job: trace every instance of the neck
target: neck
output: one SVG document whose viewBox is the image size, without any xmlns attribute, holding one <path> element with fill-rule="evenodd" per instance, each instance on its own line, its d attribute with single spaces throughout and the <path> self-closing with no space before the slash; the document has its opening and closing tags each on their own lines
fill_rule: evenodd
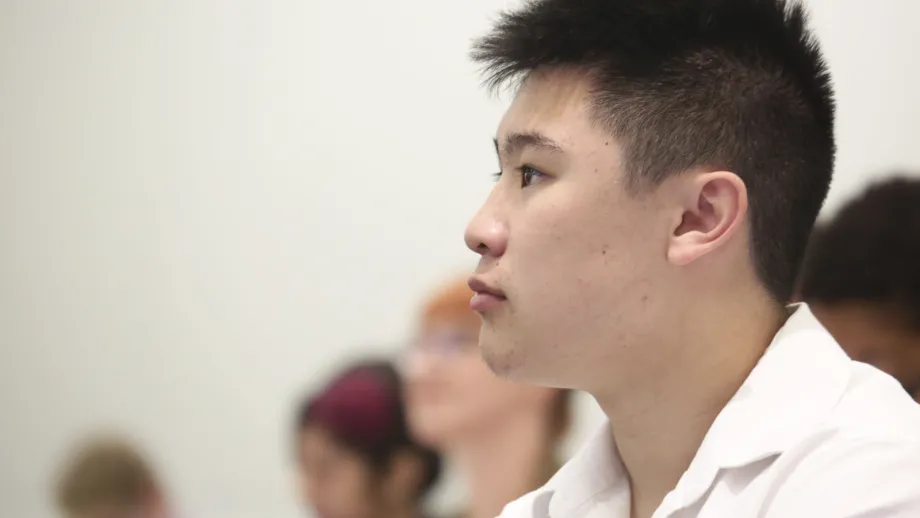
<svg viewBox="0 0 920 518">
<path fill-rule="evenodd" d="M 506 504 L 542 485 L 551 476 L 554 469 L 554 447 L 552 439 L 549 435 L 545 415 L 533 412 L 509 414 L 500 422 L 490 422 L 481 435 L 455 448 L 453 454 L 463 475 L 469 491 L 468 508 L 465 518 L 493 518 L 499 515 Z"/>
<path fill-rule="evenodd" d="M 706 314 L 717 318 L 681 317 L 680 321 L 659 327 L 668 330 L 664 335 L 658 334 L 646 349 L 653 355 L 645 360 L 639 374 L 609 393 L 593 392 L 611 423 L 615 443 L 630 480 L 633 518 L 650 517 L 689 466 L 714 420 L 751 372 L 786 317 L 785 312 L 769 300 L 757 307 L 746 306 L 746 311 L 727 311 L 723 308 Z"/>
</svg>

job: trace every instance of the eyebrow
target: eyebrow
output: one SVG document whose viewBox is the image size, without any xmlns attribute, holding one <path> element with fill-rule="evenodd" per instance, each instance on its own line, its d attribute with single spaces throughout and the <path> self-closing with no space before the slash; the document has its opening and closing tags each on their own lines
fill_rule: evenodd
<svg viewBox="0 0 920 518">
<path fill-rule="evenodd" d="M 503 146 L 499 147 L 499 141 L 497 138 L 493 139 L 495 146 L 496 152 L 500 157 L 503 151 L 505 155 L 511 155 L 519 152 L 528 147 L 533 147 L 554 153 L 563 153 L 564 151 L 560 145 L 548 137 L 538 132 L 519 132 L 506 135 L 503 142 Z"/>
</svg>

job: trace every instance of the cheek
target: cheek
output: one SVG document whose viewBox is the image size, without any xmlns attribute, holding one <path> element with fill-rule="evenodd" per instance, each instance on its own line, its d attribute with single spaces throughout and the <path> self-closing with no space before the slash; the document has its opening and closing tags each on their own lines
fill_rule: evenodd
<svg viewBox="0 0 920 518">
<path fill-rule="evenodd" d="M 516 297 L 509 306 L 512 326 L 501 328 L 491 338 L 494 343 L 501 343 L 502 356 L 489 357 L 497 371 L 514 378 L 513 369 L 527 370 L 526 380 L 577 386 L 573 380 L 577 372 L 603 355 L 611 355 L 610 348 L 598 349 L 596 336 L 607 336 L 611 344 L 630 344 L 635 335 L 655 326 L 656 305 L 664 302 L 653 299 L 653 283 L 664 277 L 659 270 L 665 262 L 664 240 L 655 240 L 655 214 L 644 214 L 651 210 L 607 192 L 591 192 L 586 188 L 565 190 L 534 203 L 520 212 L 524 219 L 514 221 L 518 228 L 512 228 L 507 264 L 501 266 L 509 275 Z M 515 367 L 525 361 L 530 367 Z"/>
<path fill-rule="evenodd" d="M 374 479 L 371 469 L 358 455 L 336 450 L 333 454 L 324 450 L 335 449 L 332 445 L 323 441 L 313 441 L 308 445 L 311 453 L 308 457 L 316 459 L 313 464 L 307 463 L 301 467 L 300 476 L 302 497 L 305 504 L 315 509 L 318 515 L 324 518 L 365 518 L 373 516 L 371 499 Z"/>
<path fill-rule="evenodd" d="M 532 406 L 537 399 L 534 395 L 539 388 L 506 380 L 496 375 L 482 360 L 477 358 L 475 366 L 469 366 L 463 390 L 459 392 L 451 411 L 458 429 L 480 430 L 491 427 L 504 416 Z"/>
<path fill-rule="evenodd" d="M 332 518 L 361 518 L 369 515 L 368 511 L 373 505 L 373 479 L 367 467 L 356 462 L 340 470 L 329 485 L 329 501 L 330 507 L 337 516 Z"/>
<path fill-rule="evenodd" d="M 837 318 L 828 322 L 827 328 L 840 344 L 848 355 L 854 360 L 870 364 L 890 372 L 892 365 L 892 349 L 888 336 L 882 336 L 885 332 L 854 318 Z"/>
<path fill-rule="evenodd" d="M 620 276 L 649 263 L 647 251 L 651 248 L 655 232 L 651 228 L 654 223 L 650 209 L 619 192 L 615 182 L 611 181 L 612 186 L 604 186 L 601 182 L 573 179 L 567 183 L 563 181 L 548 186 L 545 192 L 538 192 L 524 204 L 519 217 L 515 220 L 509 247 L 519 245 L 519 250 L 512 250 L 516 260 L 526 260 L 531 267 L 545 271 L 544 283 L 549 284 L 554 278 L 567 283 L 582 281 L 597 281 L 599 277 Z"/>
<path fill-rule="evenodd" d="M 891 373 L 910 391 L 920 388 L 920 349 L 917 345 L 920 341 L 917 336 L 911 336 L 902 332 L 893 332 L 888 345 L 888 350 L 886 370 Z"/>
<path fill-rule="evenodd" d="M 883 355 L 885 347 L 879 347 L 877 337 L 859 321 L 853 320 L 836 319 L 828 322 L 827 328 L 837 340 L 852 359 L 867 363 L 877 362 Z"/>
<path fill-rule="evenodd" d="M 573 322 L 579 314 L 588 320 L 597 307 L 615 307 L 619 304 L 631 302 L 625 295 L 640 297 L 631 293 L 633 285 L 649 277 L 653 261 L 654 245 L 642 209 L 612 194 L 602 191 L 592 193 L 586 188 L 561 190 L 558 195 L 550 197 L 548 192 L 545 200 L 537 200 L 523 212 L 523 222 L 518 222 L 517 247 L 511 254 L 509 269 L 521 289 L 534 290 L 525 298 L 533 309 L 548 315 L 549 322 L 555 314 Z"/>
<path fill-rule="evenodd" d="M 437 435 L 448 435 L 478 421 L 488 412 L 491 405 L 500 400 L 501 381 L 493 374 L 482 360 L 477 349 L 462 357 L 451 359 L 440 372 L 441 376 L 435 397 L 417 399 L 410 412 L 412 420 L 418 428 L 423 428 L 429 431 L 438 430 Z M 420 430 L 422 436 L 427 435 Z"/>
<path fill-rule="evenodd" d="M 441 417 L 439 411 L 440 405 L 437 400 L 427 397 L 408 395 L 406 402 L 406 414 L 407 424 L 412 435 L 417 439 L 429 445 L 435 445 L 441 440 L 437 431 Z"/>
</svg>

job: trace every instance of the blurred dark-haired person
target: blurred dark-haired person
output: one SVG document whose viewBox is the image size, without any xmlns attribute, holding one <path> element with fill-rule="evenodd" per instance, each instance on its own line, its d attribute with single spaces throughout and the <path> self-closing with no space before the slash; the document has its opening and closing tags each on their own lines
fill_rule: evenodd
<svg viewBox="0 0 920 518">
<path fill-rule="evenodd" d="M 97 437 L 78 445 L 72 457 L 66 462 L 57 485 L 56 498 L 59 509 L 66 518 L 173 518 L 162 488 L 152 468 L 138 450 L 127 441 L 116 437 Z"/>
<path fill-rule="evenodd" d="M 302 485 L 302 496 L 319 518 L 419 518 L 423 515 L 422 504 L 428 490 L 434 485 L 440 474 L 440 458 L 435 452 L 418 444 L 409 434 L 405 419 L 402 383 L 397 371 L 392 364 L 382 361 L 370 361 L 352 365 L 341 372 L 326 386 L 303 403 L 297 418 L 297 446 Z"/>
<path fill-rule="evenodd" d="M 850 202 L 831 220 L 821 225 L 812 237 L 801 277 L 799 298 L 808 303 L 817 317 L 853 359 L 874 365 L 894 376 L 915 399 L 920 402 L 920 179 L 896 177 L 873 185 L 860 196 Z"/>
<path fill-rule="evenodd" d="M 800 2 L 767 0 L 530 0 L 503 14 L 473 49 L 491 87 L 515 86 L 514 99 L 498 126 L 495 141 L 500 171 L 495 186 L 466 229 L 466 245 L 480 256 L 470 305 L 481 315 L 480 350 L 492 370 L 511 380 L 588 391 L 610 420 L 548 484 L 505 508 L 507 517 L 598 518 L 756 517 L 761 518 L 914 518 L 920 516 L 920 409 L 888 375 L 850 359 L 805 305 L 786 306 L 793 293 L 808 239 L 830 185 L 834 160 L 834 102 L 829 72 Z"/>
<path fill-rule="evenodd" d="M 414 345 L 406 352 L 407 411 L 410 427 L 419 439 L 435 447 L 455 462 L 469 492 L 463 518 L 494 518 L 508 501 L 521 496 L 545 483 L 558 467 L 559 444 L 569 425 L 569 393 L 565 391 L 510 382 L 497 377 L 483 361 L 478 349 L 480 320 L 468 305 L 473 293 L 464 278 L 458 278 L 437 288 L 424 303 Z"/>
</svg>

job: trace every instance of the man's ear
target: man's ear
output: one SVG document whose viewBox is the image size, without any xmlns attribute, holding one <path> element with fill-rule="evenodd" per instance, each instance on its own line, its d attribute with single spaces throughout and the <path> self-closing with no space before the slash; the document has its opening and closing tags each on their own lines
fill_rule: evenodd
<svg viewBox="0 0 920 518">
<path fill-rule="evenodd" d="M 687 265 L 722 246 L 729 241 L 742 225 L 749 205 L 745 183 L 735 173 L 719 171 L 700 174 L 683 179 L 679 188 L 682 211 L 679 221 L 675 221 L 675 225 L 669 242 L 667 256 L 671 263 L 680 266 Z"/>
</svg>

